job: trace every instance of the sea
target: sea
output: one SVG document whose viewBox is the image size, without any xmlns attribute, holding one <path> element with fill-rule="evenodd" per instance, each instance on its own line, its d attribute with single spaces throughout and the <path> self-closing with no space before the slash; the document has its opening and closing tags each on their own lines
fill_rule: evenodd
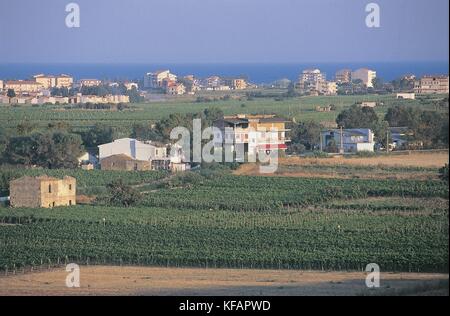
<svg viewBox="0 0 450 316">
<path fill-rule="evenodd" d="M 354 70 L 359 68 L 366 67 L 377 71 L 377 76 L 386 81 L 390 81 L 405 75 L 413 74 L 417 76 L 441 74 L 447 75 L 449 71 L 449 62 L 427 62 L 373 63 L 369 62 L 365 63 L 249 63 L 187 64 L 175 63 L 171 64 L 155 63 L 142 64 L 132 63 L 128 64 L 122 63 L 109 64 L 105 63 L 78 63 L 0 63 L 0 79 L 4 80 L 25 79 L 30 78 L 34 75 L 42 73 L 49 74 L 71 74 L 75 79 L 92 78 L 106 80 L 141 80 L 146 73 L 162 69 L 167 69 L 180 76 L 193 75 L 199 78 L 203 78 L 215 75 L 226 77 L 245 77 L 251 82 L 256 84 L 271 83 L 280 79 L 296 80 L 303 69 L 318 68 L 327 75 L 327 79 L 332 80 L 336 71 L 345 68 Z"/>
</svg>

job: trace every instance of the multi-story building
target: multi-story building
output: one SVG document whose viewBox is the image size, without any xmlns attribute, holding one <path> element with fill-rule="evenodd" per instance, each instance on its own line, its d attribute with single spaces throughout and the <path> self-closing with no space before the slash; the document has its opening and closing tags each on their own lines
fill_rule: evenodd
<svg viewBox="0 0 450 316">
<path fill-rule="evenodd" d="M 247 115 L 242 114 L 231 116 L 225 116 L 221 119 L 214 122 L 214 126 L 221 131 L 221 135 L 214 135 L 216 146 L 230 145 L 232 151 L 236 153 L 238 160 L 242 160 L 246 154 L 255 156 L 258 152 L 269 153 L 273 151 L 285 151 L 287 148 L 287 143 L 290 142 L 286 134 L 290 130 L 286 129 L 287 121 L 274 115 Z"/>
<path fill-rule="evenodd" d="M 227 79 L 229 80 L 225 80 L 225 85 L 229 86 L 231 89 L 236 90 L 242 90 L 247 88 L 247 84 L 246 80 L 242 79 Z"/>
<path fill-rule="evenodd" d="M 352 79 L 351 74 L 352 76 L 352 72 L 351 69 L 343 69 L 338 71 L 337 71 L 335 75 L 335 81 L 338 83 L 350 83 Z"/>
<path fill-rule="evenodd" d="M 3 80 L 0 80 L 0 92 L 2 92 L 4 87 L 4 85 Z"/>
<path fill-rule="evenodd" d="M 26 176 L 21 178 L 11 181 L 10 186 L 10 202 L 12 207 L 49 208 L 61 206 L 70 206 L 76 204 L 76 178 L 66 176 L 62 179 L 45 176 L 33 177 Z"/>
<path fill-rule="evenodd" d="M 167 82 L 166 87 L 166 94 L 171 95 L 182 95 L 186 93 L 186 86 L 185 88 L 184 84 L 175 82 Z"/>
<path fill-rule="evenodd" d="M 48 89 L 55 87 L 56 87 L 56 77 L 51 75 L 38 74 L 38 75 L 33 76 L 33 77 L 35 81 L 43 86 L 43 88 Z"/>
<path fill-rule="evenodd" d="M 56 76 L 56 87 L 59 88 L 65 87 L 66 88 L 71 88 L 73 85 L 74 80 L 73 77 L 70 76 L 65 74 L 61 74 L 61 75 Z"/>
<path fill-rule="evenodd" d="M 416 81 L 414 91 L 418 94 L 444 94 L 449 93 L 449 76 L 438 75 L 436 76 L 423 76 L 420 80 Z"/>
<path fill-rule="evenodd" d="M 71 88 L 73 84 L 73 79 L 71 76 L 63 74 L 56 76 L 52 75 L 39 74 L 34 76 L 34 78 L 36 82 L 41 84 L 45 89 L 49 89 L 57 87 L 57 88 L 61 88 L 63 87 L 67 88 Z"/>
<path fill-rule="evenodd" d="M 326 150 L 330 152 L 338 152 L 342 153 L 349 152 L 365 152 L 363 151 L 373 152 L 375 147 L 374 134 L 370 129 L 344 129 L 342 130 L 336 129 L 321 131 L 321 148 Z"/>
<path fill-rule="evenodd" d="M 205 79 L 205 83 L 206 87 L 212 88 L 217 87 L 221 85 L 221 81 L 222 81 L 220 77 L 216 76 L 212 76 Z"/>
<path fill-rule="evenodd" d="M 320 92 L 325 95 L 337 95 L 337 83 L 333 81 L 328 81 L 324 84 L 323 89 L 324 90 L 320 91 Z"/>
<path fill-rule="evenodd" d="M 318 69 L 307 69 L 302 72 L 299 78 L 296 88 L 303 93 L 308 93 L 315 92 L 319 93 L 324 90 L 326 83 L 326 75 Z"/>
<path fill-rule="evenodd" d="M 373 88 L 373 81 L 376 77 L 376 71 L 371 70 L 366 68 L 360 68 L 351 73 L 351 79 L 352 81 L 357 80 L 361 80 L 364 85 L 369 88 Z"/>
<path fill-rule="evenodd" d="M 86 86 L 88 87 L 99 86 L 102 84 L 102 81 L 97 79 L 81 79 L 79 82 L 81 87 Z"/>
<path fill-rule="evenodd" d="M 305 71 L 304 69 L 299 79 L 300 82 L 307 83 L 311 85 L 315 85 L 322 82 L 326 81 L 326 74 L 322 73 L 319 69 L 306 69 Z"/>
<path fill-rule="evenodd" d="M 171 73 L 170 74 L 170 70 L 159 70 L 159 71 L 147 73 L 144 77 L 144 88 L 157 89 L 163 88 L 164 83 L 162 82 L 165 80 L 171 81 L 175 81 L 177 80 L 177 76 Z"/>
<path fill-rule="evenodd" d="M 19 80 L 15 81 L 7 81 L 5 85 L 5 90 L 9 90 L 10 89 L 14 90 L 16 94 L 27 93 L 33 93 L 38 92 L 43 89 L 44 89 L 43 85 L 37 82 L 29 80 Z"/>
</svg>

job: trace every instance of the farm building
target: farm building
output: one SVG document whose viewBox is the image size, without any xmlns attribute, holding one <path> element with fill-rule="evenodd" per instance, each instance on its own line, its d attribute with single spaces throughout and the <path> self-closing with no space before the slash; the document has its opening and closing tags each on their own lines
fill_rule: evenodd
<svg viewBox="0 0 450 316">
<path fill-rule="evenodd" d="M 321 147 L 329 150 L 339 152 L 342 145 L 343 152 L 361 152 L 366 151 L 373 152 L 375 147 L 374 134 L 370 129 L 346 129 L 342 130 L 336 129 L 321 131 Z"/>
<path fill-rule="evenodd" d="M 12 207 L 38 207 L 49 208 L 61 206 L 70 206 L 76 204 L 76 178 L 66 176 L 62 179 L 45 176 L 33 177 L 25 176 L 10 182 L 10 203 Z"/>
<path fill-rule="evenodd" d="M 100 160 L 101 170 L 130 171 L 142 171 L 151 170 L 151 163 L 148 161 L 137 160 L 125 154 L 117 154 L 119 155 L 114 155 L 104 158 Z"/>
<path fill-rule="evenodd" d="M 414 100 L 415 98 L 415 93 L 397 93 L 396 95 L 396 99 L 407 99 Z"/>
<path fill-rule="evenodd" d="M 377 106 L 377 102 L 371 101 L 364 101 L 359 104 L 361 108 L 362 107 L 375 108 Z"/>
<path fill-rule="evenodd" d="M 114 155 L 123 154 L 127 155 L 132 158 L 138 160 L 148 161 L 158 159 L 163 159 L 167 157 L 167 150 L 166 146 L 153 144 L 139 141 L 139 140 L 128 138 L 124 138 L 118 139 L 110 143 L 104 144 L 98 146 L 99 150 L 99 159 L 101 160 L 107 157 Z"/>
<path fill-rule="evenodd" d="M 99 146 L 99 157 L 101 162 L 108 157 L 116 155 L 126 155 L 130 159 L 134 161 L 140 161 L 149 162 L 150 166 L 150 170 L 170 170 L 171 158 L 168 157 L 166 145 L 152 142 L 143 142 L 135 139 L 127 138 L 122 139 L 118 139 L 110 143 L 104 144 Z M 134 169 L 121 169 L 124 170 L 136 170 Z"/>
</svg>

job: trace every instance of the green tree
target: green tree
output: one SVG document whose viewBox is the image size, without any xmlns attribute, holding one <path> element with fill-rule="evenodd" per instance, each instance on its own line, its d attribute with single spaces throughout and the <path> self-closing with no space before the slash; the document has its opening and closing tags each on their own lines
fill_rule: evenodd
<svg viewBox="0 0 450 316">
<path fill-rule="evenodd" d="M 148 140 L 159 141 L 163 141 L 161 134 L 157 132 L 157 130 L 150 125 L 136 124 L 134 124 L 132 128 L 132 133 L 131 137 L 142 141 Z"/>
<path fill-rule="evenodd" d="M 449 180 L 449 165 L 447 164 L 445 164 L 444 167 L 440 168 L 439 171 L 439 176 L 442 181 L 446 181 L 448 184 Z"/>
<path fill-rule="evenodd" d="M 81 136 L 83 143 L 86 148 L 93 148 L 99 145 L 112 142 L 114 138 L 114 132 L 111 127 L 99 124 L 97 124 L 85 132 L 81 132 Z"/>
<path fill-rule="evenodd" d="M 6 132 L 3 128 L 0 127 L 0 163 L 3 159 L 5 150 L 8 143 L 8 136 Z"/>
<path fill-rule="evenodd" d="M 315 146 L 319 144 L 320 138 L 321 126 L 317 122 L 311 121 L 306 122 L 300 122 L 299 124 L 295 124 L 292 129 L 291 133 L 292 141 L 292 146 L 296 146 L 297 150 L 303 148 L 297 145 L 303 145 L 305 150 L 313 150 Z"/>
<path fill-rule="evenodd" d="M 16 129 L 18 135 L 27 135 L 29 134 L 36 129 L 36 125 L 28 120 L 26 120 L 18 124 Z"/>
<path fill-rule="evenodd" d="M 5 151 L 5 158 L 10 164 L 35 165 L 51 169 L 66 168 L 76 168 L 78 165 L 78 158 L 83 152 L 82 142 L 79 135 L 56 131 L 57 132 L 35 133 L 28 136 L 14 137 L 10 138 L 9 142 Z"/>
<path fill-rule="evenodd" d="M 408 127 L 413 128 L 419 124 L 421 112 L 420 110 L 402 105 L 389 108 L 385 116 L 385 120 L 389 123 L 390 126 L 395 127 Z"/>
<path fill-rule="evenodd" d="M 125 184 L 121 178 L 112 182 L 107 185 L 108 193 L 108 204 L 115 206 L 120 206 L 129 207 L 135 205 L 141 201 L 141 194 L 137 190 L 130 186 Z"/>
<path fill-rule="evenodd" d="M 423 110 L 402 105 L 389 108 L 385 116 L 385 120 L 389 123 L 390 126 L 403 127 L 408 127 L 413 133 L 412 139 L 423 142 L 425 148 L 448 148 L 449 141 L 448 130 L 449 127 L 448 112 L 440 112 L 427 110 Z"/>
<path fill-rule="evenodd" d="M 376 90 L 382 90 L 384 87 L 384 83 L 382 79 L 378 77 L 377 77 L 372 80 L 373 89 L 374 88 Z"/>
<path fill-rule="evenodd" d="M 338 116 L 335 122 L 340 126 L 347 129 L 358 128 L 369 128 L 373 129 L 378 122 L 378 117 L 376 113 L 373 108 L 367 107 L 362 107 L 357 105 L 353 105 L 348 109 L 342 111 Z"/>
<path fill-rule="evenodd" d="M 12 98 L 16 97 L 16 93 L 15 93 L 14 89 L 8 89 L 7 92 L 7 97 L 11 99 Z"/>
<path fill-rule="evenodd" d="M 128 96 L 129 96 L 130 102 L 132 103 L 136 103 L 143 102 L 143 98 L 136 89 L 135 87 L 131 87 L 133 88 L 131 90 L 127 90 L 124 94 Z"/>
</svg>

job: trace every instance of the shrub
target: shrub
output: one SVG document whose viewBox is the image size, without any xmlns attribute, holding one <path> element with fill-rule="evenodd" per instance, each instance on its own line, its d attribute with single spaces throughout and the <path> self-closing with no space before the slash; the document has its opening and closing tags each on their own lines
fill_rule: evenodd
<svg viewBox="0 0 450 316">
<path fill-rule="evenodd" d="M 449 165 L 447 164 L 445 164 L 445 166 L 439 169 L 439 176 L 441 180 L 448 182 L 449 180 Z"/>
<path fill-rule="evenodd" d="M 122 179 L 114 181 L 107 185 L 108 193 L 108 204 L 115 206 L 120 206 L 129 207 L 138 204 L 141 200 L 141 194 L 136 190 L 132 187 L 123 183 Z"/>
</svg>

